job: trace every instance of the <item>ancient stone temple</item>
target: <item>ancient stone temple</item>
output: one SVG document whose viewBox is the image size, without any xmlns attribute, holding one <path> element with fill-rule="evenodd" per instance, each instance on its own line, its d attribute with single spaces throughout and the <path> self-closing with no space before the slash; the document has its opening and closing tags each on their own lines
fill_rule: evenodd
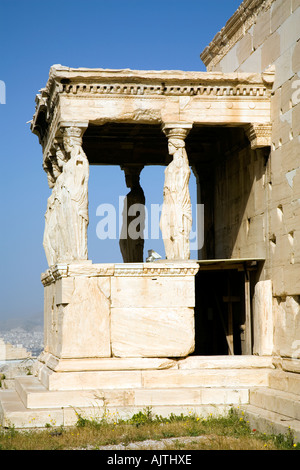
<svg viewBox="0 0 300 470">
<path fill-rule="evenodd" d="M 73 68 L 56 65 L 51 67 L 48 82 L 36 97 L 36 108 L 30 129 L 38 136 L 43 152 L 43 165 L 51 192 L 45 212 L 44 248 L 49 266 L 41 276 L 45 294 L 44 313 L 44 351 L 38 359 L 35 376 L 16 379 L 16 391 L 0 395 L 4 424 L 10 420 L 20 427 L 30 427 L 30 422 L 42 426 L 52 418 L 59 425 L 76 423 L 76 409 L 89 416 L 105 407 L 125 415 L 150 406 L 161 414 L 189 410 L 204 414 L 215 410 L 221 412 L 235 405 L 243 406 L 253 420 L 259 415 L 282 395 L 285 405 L 268 411 L 273 423 L 285 416 L 299 437 L 300 354 L 299 163 L 299 100 L 292 93 L 299 71 L 299 2 L 288 0 L 244 0 L 237 11 L 201 55 L 208 72 L 114 70 Z M 128 228 L 134 219 L 124 208 L 120 248 L 124 263 L 94 263 L 88 256 L 87 230 L 89 221 L 89 169 L 91 165 L 116 165 L 123 169 L 129 191 L 126 200 L 126 208 L 140 207 L 139 231 L 143 232 L 143 210 L 148 199 L 140 183 L 140 174 L 147 165 L 160 165 L 165 176 L 160 227 L 166 255 L 158 261 L 145 261 L 143 237 L 132 237 Z M 198 200 L 204 207 L 204 241 L 195 260 L 190 259 L 190 238 L 192 215 L 189 183 L 191 172 L 196 175 Z"/>
<path fill-rule="evenodd" d="M 198 325 L 199 333 L 195 338 L 195 309 L 204 305 L 202 298 L 196 304 L 195 277 L 199 270 L 206 273 L 203 283 L 207 282 L 207 270 L 213 267 L 220 271 L 211 247 L 206 247 L 208 262 L 190 261 L 189 237 L 192 225 L 192 215 L 189 189 L 190 167 L 197 174 L 200 198 L 208 212 L 213 201 L 210 193 L 204 196 L 206 185 L 214 186 L 206 174 L 209 161 L 212 170 L 216 164 L 211 162 L 211 155 L 220 160 L 220 146 L 233 144 L 250 155 L 257 154 L 264 164 L 270 143 L 270 98 L 274 75 L 273 71 L 260 74 L 165 72 L 160 73 L 143 71 L 70 69 L 62 66 L 52 66 L 46 87 L 37 98 L 36 111 L 31 128 L 39 137 L 44 152 L 43 164 L 52 191 L 46 211 L 44 245 L 49 267 L 41 278 L 45 288 L 45 354 L 56 361 L 118 357 L 185 357 L 194 352 L 196 345 L 200 354 L 224 353 L 222 341 L 228 342 L 229 353 L 233 354 L 235 329 L 232 299 L 237 293 L 229 293 L 232 283 L 228 278 L 228 306 L 232 309 L 224 315 L 225 328 L 221 334 L 217 326 Z M 114 164 L 123 168 L 129 191 L 126 205 L 145 204 L 145 196 L 139 182 L 140 173 L 145 165 L 159 164 L 166 168 L 160 226 L 165 246 L 165 262 L 143 263 L 143 240 L 131 238 L 129 233 L 121 233 L 120 246 L 124 264 L 94 264 L 88 258 L 87 246 L 89 165 Z M 237 322 L 245 327 L 236 342 L 235 352 L 252 354 L 250 294 L 242 291 L 250 288 L 250 273 L 263 258 L 257 252 L 236 261 L 229 260 L 228 267 L 249 277 L 249 281 L 238 279 L 240 300 L 238 309 L 242 312 Z M 202 337 L 224 335 L 214 351 L 207 350 Z M 55 378 L 46 362 L 42 369 L 49 380 Z M 212 245 L 211 235 L 205 233 L 205 240 Z M 127 210 L 123 225 L 129 228 Z M 255 341 L 261 342 L 260 331 Z"/>
</svg>

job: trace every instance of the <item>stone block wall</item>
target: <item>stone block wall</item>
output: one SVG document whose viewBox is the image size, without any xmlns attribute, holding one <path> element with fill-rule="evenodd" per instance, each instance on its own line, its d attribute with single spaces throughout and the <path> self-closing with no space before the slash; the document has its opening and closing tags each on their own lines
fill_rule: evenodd
<svg viewBox="0 0 300 470">
<path fill-rule="evenodd" d="M 44 304 L 45 352 L 59 359 L 87 359 L 118 357 L 184 357 L 193 352 L 195 344 L 194 311 L 195 303 L 195 275 L 200 267 L 195 262 L 167 263 L 152 263 L 94 264 L 87 262 L 83 263 L 60 265 L 50 269 L 41 277 L 45 287 Z"/>
<path fill-rule="evenodd" d="M 230 150 L 215 167 L 215 207 L 214 211 L 215 231 L 215 259 L 238 258 L 254 258 L 259 259 L 267 257 L 266 233 L 268 221 L 266 207 L 268 195 L 266 185 L 267 185 L 266 168 L 264 154 L 259 151 L 251 150 L 250 145 Z"/>
<path fill-rule="evenodd" d="M 260 281 L 272 279 L 274 330 L 274 353 L 290 357 L 300 357 L 300 175 L 300 0 L 244 0 L 235 14 L 200 56 L 209 71 L 234 72 L 262 72 L 275 67 L 275 80 L 271 99 L 272 119 L 272 142 L 270 158 L 261 179 L 254 181 L 246 209 L 236 237 L 236 244 L 230 256 L 246 255 L 251 252 L 253 256 L 265 253 L 266 259 L 265 268 L 261 274 Z M 261 203 L 261 208 L 256 213 L 255 208 L 251 209 L 254 216 L 261 214 L 260 221 L 256 217 L 254 238 L 245 235 L 245 227 L 251 228 L 251 215 L 249 224 L 249 207 L 256 202 Z M 255 171 L 255 162 L 248 167 L 251 172 Z M 244 164 L 243 171 L 247 171 Z"/>
</svg>

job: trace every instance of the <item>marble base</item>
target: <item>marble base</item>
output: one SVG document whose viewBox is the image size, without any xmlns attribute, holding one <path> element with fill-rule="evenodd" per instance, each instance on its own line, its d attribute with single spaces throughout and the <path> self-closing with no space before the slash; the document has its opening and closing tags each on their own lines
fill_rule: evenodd
<svg viewBox="0 0 300 470">
<path fill-rule="evenodd" d="M 249 403 L 249 388 L 256 386 L 266 386 L 273 368 L 271 357 L 240 356 L 219 356 L 211 357 L 197 356 L 179 359 L 157 358 L 116 358 L 88 360 L 65 360 L 42 354 L 39 361 L 43 366 L 37 369 L 37 375 L 17 377 L 15 381 L 15 390 L 0 390 L 0 425 L 18 428 L 32 428 L 50 426 L 70 426 L 76 424 L 79 415 L 91 419 L 117 420 L 121 418 L 126 419 L 150 406 L 152 413 L 167 417 L 171 414 L 183 414 L 195 413 L 202 417 L 210 414 L 219 415 L 228 412 L 232 406 L 238 406 Z M 42 383 L 47 375 L 48 383 Z"/>
<path fill-rule="evenodd" d="M 78 263 L 54 266 L 41 276 L 45 289 L 45 304 L 44 308 L 45 322 L 45 352 L 62 359 L 118 357 L 184 357 L 193 352 L 195 340 L 194 335 L 194 314 L 195 298 L 194 277 L 199 268 L 198 263 L 192 262 L 104 264 Z"/>
</svg>

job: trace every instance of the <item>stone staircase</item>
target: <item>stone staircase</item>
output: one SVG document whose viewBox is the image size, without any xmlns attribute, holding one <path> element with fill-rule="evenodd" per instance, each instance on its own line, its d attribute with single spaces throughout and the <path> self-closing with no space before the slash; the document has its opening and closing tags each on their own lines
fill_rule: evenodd
<svg viewBox="0 0 300 470">
<path fill-rule="evenodd" d="M 285 434 L 292 432 L 295 442 L 300 442 L 300 374 L 277 369 L 270 372 L 269 377 L 269 382 L 267 387 L 254 387 L 249 390 L 249 404 L 240 406 L 239 411 L 242 412 L 245 419 L 250 422 L 251 426 L 257 430 L 269 434 Z"/>
<path fill-rule="evenodd" d="M 43 427 L 47 424 L 68 426 L 76 424 L 79 414 L 86 417 L 99 419 L 105 415 L 106 419 L 129 418 L 135 413 L 150 407 L 153 414 L 164 416 L 193 413 L 203 417 L 210 415 L 224 415 L 232 408 L 236 408 L 254 428 L 263 432 L 286 434 L 291 428 L 296 441 L 300 441 L 300 374 L 287 372 L 275 368 L 271 357 L 245 356 L 191 356 L 185 359 L 173 360 L 162 360 L 160 365 L 155 368 L 151 359 L 144 361 L 138 370 L 132 368 L 132 360 L 120 363 L 114 361 L 114 370 L 101 370 L 61 374 L 63 380 L 57 379 L 61 389 L 50 390 L 35 376 L 16 376 L 14 388 L 0 391 L 0 424 L 17 428 Z M 70 387 L 63 386 L 69 376 L 77 380 L 69 382 Z M 97 386 L 92 388 L 89 384 L 92 377 Z"/>
<path fill-rule="evenodd" d="M 17 428 L 44 427 L 46 423 L 67 426 L 77 423 L 77 413 L 89 417 L 100 418 L 105 412 L 107 417 L 115 417 L 129 418 L 135 413 L 150 407 L 153 414 L 161 415 L 197 413 L 199 416 L 216 415 L 227 413 L 231 407 L 249 403 L 249 389 L 256 386 L 262 387 L 268 385 L 268 376 L 273 367 L 271 357 L 239 356 L 191 356 L 183 359 L 173 360 L 166 359 L 154 360 L 150 358 L 139 361 L 135 359 L 117 359 L 97 361 L 97 367 L 93 370 L 80 369 L 72 372 L 55 372 L 46 367 L 48 384 L 34 376 L 16 376 L 14 388 L 0 391 L 0 424 Z"/>
</svg>

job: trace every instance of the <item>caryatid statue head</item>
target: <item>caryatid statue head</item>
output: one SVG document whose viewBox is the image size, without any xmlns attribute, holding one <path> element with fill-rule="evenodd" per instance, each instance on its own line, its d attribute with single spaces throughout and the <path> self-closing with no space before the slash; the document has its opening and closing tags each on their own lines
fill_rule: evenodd
<svg viewBox="0 0 300 470">
<path fill-rule="evenodd" d="M 185 139 L 190 131 L 191 125 L 181 127 L 177 125 L 170 124 L 165 126 L 164 126 L 163 130 L 168 139 L 168 150 L 169 154 L 173 156 L 174 158 L 179 157 L 188 158 L 185 149 Z"/>
<path fill-rule="evenodd" d="M 71 157 L 75 154 L 76 154 L 81 150 L 82 142 L 83 129 L 79 127 L 74 126 L 70 126 L 63 129 L 63 140 L 64 148 L 67 154 Z"/>
<path fill-rule="evenodd" d="M 124 169 L 126 186 L 131 189 L 139 185 L 140 178 L 140 174 L 143 168 L 143 166 L 139 165 L 129 165 L 122 167 L 123 171 Z"/>
<path fill-rule="evenodd" d="M 185 147 L 185 143 L 183 139 L 173 138 L 169 138 L 168 143 L 168 151 L 170 155 L 175 155 L 178 150 L 186 148 Z"/>
</svg>

